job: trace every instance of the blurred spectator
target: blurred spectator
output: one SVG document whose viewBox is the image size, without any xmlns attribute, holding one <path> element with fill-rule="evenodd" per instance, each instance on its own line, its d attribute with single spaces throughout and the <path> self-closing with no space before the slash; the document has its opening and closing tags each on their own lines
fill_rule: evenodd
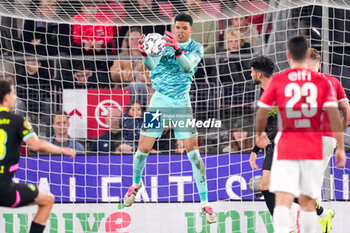
<svg viewBox="0 0 350 233">
<path fill-rule="evenodd" d="M 54 134 L 49 140 L 52 144 L 59 146 L 68 147 L 75 149 L 78 152 L 84 152 L 84 147 L 78 142 L 70 138 L 68 134 L 68 130 L 70 126 L 68 114 L 65 112 L 57 112 L 54 116 L 53 120 L 53 124 Z"/>
<path fill-rule="evenodd" d="M 253 55 L 253 53 L 249 43 L 246 43 L 243 39 L 243 35 L 237 30 L 229 30 L 226 35 L 225 42 L 225 48 L 226 50 L 222 57 L 221 56 L 219 61 L 220 67 L 219 66 L 220 78 L 221 82 L 242 82 L 246 80 L 251 80 L 250 73 L 250 66 L 249 62 Z"/>
<path fill-rule="evenodd" d="M 116 150 L 119 152 L 125 152 L 129 153 L 135 151 L 137 149 L 140 132 L 140 130 L 142 126 L 143 120 L 143 112 L 140 103 L 136 101 L 130 101 L 127 106 L 126 108 L 126 112 L 123 117 L 122 122 L 123 138 L 122 143 L 118 149 Z"/>
<path fill-rule="evenodd" d="M 186 6 L 188 9 L 188 14 L 192 17 L 194 21 L 199 20 L 201 22 L 193 22 L 193 32 L 191 38 L 197 42 L 201 43 L 203 45 L 205 54 L 209 54 L 216 53 L 218 48 L 219 42 L 219 21 L 214 18 L 210 15 L 205 12 L 202 7 L 202 0 L 186 0 Z M 212 18 L 212 21 L 206 21 L 204 22 L 201 20 L 211 18 Z"/>
<path fill-rule="evenodd" d="M 104 14 L 99 10 L 97 6 L 101 1 L 99 0 L 96 1 L 90 0 L 88 1 L 84 1 L 81 7 L 82 13 L 78 14 L 73 17 L 73 22 L 77 23 L 72 25 L 73 41 L 75 46 L 78 46 L 78 49 L 73 50 L 75 55 L 101 55 L 112 54 L 112 51 L 106 48 L 112 46 L 111 44 L 113 40 L 114 31 L 114 27 L 111 25 L 111 21 L 108 15 Z M 96 63 L 99 69 L 104 70 L 108 70 L 108 63 L 105 61 L 97 61 Z M 95 25 L 88 24 L 90 23 Z"/>
<path fill-rule="evenodd" d="M 251 80 L 250 71 L 250 65 L 249 63 L 253 55 L 252 50 L 249 43 L 244 42 L 242 38 L 242 34 L 237 30 L 230 30 L 226 36 L 225 43 L 226 51 L 222 53 L 219 59 L 219 76 L 221 84 L 224 85 L 223 95 L 224 95 L 223 101 L 225 105 L 234 105 L 246 103 L 250 103 L 254 101 L 254 86 Z"/>
<path fill-rule="evenodd" d="M 120 60 L 115 60 L 110 70 L 111 76 L 111 80 L 116 83 L 115 88 L 125 88 L 130 89 L 130 94 L 136 98 L 142 106 L 147 106 L 150 98 L 149 94 L 151 95 L 154 91 L 151 85 L 150 73 L 145 67 L 142 60 L 136 60 L 132 57 L 139 57 L 142 55 L 138 49 L 138 41 L 141 36 L 140 28 L 136 27 L 132 27 L 127 33 L 125 38 L 122 43 L 122 46 L 120 55 L 127 57 Z"/>
<path fill-rule="evenodd" d="M 11 55 L 14 51 L 12 50 L 18 51 L 20 47 L 21 43 L 20 42 L 20 38 L 18 32 L 20 30 L 18 27 L 18 22 L 17 17 L 12 17 L 4 16 L 5 15 L 1 16 L 1 24 L 0 28 L 1 38 L 1 53 L 7 55 Z M 8 12 L 12 14 L 14 10 L 13 10 L 12 6 L 14 5 L 14 0 L 9 0 L 5 1 L 1 0 L 1 6 L 8 10 Z"/>
<path fill-rule="evenodd" d="M 121 132 L 120 121 L 122 113 L 121 109 L 115 108 L 110 108 L 108 115 L 105 120 L 106 124 L 110 126 L 110 129 L 103 135 L 98 138 L 97 141 L 92 142 L 91 146 L 90 147 L 90 151 L 95 152 L 116 152 L 116 149 L 120 146 L 122 138 Z"/>
<path fill-rule="evenodd" d="M 249 153 L 253 147 L 253 143 L 252 138 L 246 130 L 242 129 L 235 129 L 237 130 L 232 130 L 230 136 L 230 141 L 229 145 L 224 148 L 223 147 L 223 152 L 226 153 L 236 152 Z"/>
<path fill-rule="evenodd" d="M 90 61 L 85 61 L 77 60 L 73 62 L 73 74 L 71 70 L 62 70 L 60 77 L 58 77 L 55 83 L 60 87 L 66 89 L 95 89 L 99 88 L 101 89 L 110 88 L 110 84 L 109 75 L 105 72 L 96 70 L 94 62 Z"/>
<path fill-rule="evenodd" d="M 163 35 L 165 30 L 171 31 L 171 19 L 160 13 L 159 5 L 156 0 L 124 0 L 125 9 L 127 13 L 126 21 L 132 24 L 141 24 L 145 22 L 149 22 L 151 21 L 153 25 L 147 25 L 141 27 L 141 33 L 146 35 L 149 33 L 158 33 Z M 119 44 L 122 44 L 122 42 L 126 36 L 127 31 L 131 28 L 128 26 L 123 26 L 119 33 Z"/>
<path fill-rule="evenodd" d="M 230 20 L 231 26 L 227 29 L 226 33 L 227 33 L 233 29 L 239 30 L 242 34 L 242 37 L 245 42 L 250 44 L 253 48 L 259 45 L 259 34 L 255 26 L 250 24 L 248 16 L 242 16 L 240 17 L 235 17 Z M 241 8 L 236 8 L 238 14 L 242 15 L 246 15 L 247 13 L 246 11 Z"/>
<path fill-rule="evenodd" d="M 26 56 L 25 65 L 17 67 L 15 81 L 16 79 L 16 88 L 18 99 L 16 103 L 17 110 L 23 113 L 25 112 L 29 113 L 30 122 L 33 123 L 33 127 L 38 134 L 42 136 L 47 136 L 49 132 L 50 119 L 51 101 L 50 97 L 52 88 L 51 85 L 51 74 L 48 69 L 46 63 L 36 59 L 36 57 Z"/>
<path fill-rule="evenodd" d="M 45 56 L 49 55 L 68 54 L 70 53 L 69 47 L 70 45 L 70 27 L 68 24 L 60 23 L 56 23 L 53 21 L 57 21 L 58 17 L 57 13 L 58 9 L 57 0 L 40 0 L 39 4 L 35 4 L 37 7 L 34 13 L 37 17 L 46 21 L 25 20 L 24 25 L 23 34 L 24 44 L 24 48 L 27 53 L 30 51 L 35 51 L 37 54 Z"/>
<path fill-rule="evenodd" d="M 146 34 L 155 32 L 163 35 L 165 30 L 171 30 L 169 23 L 171 19 L 167 17 L 160 13 L 158 2 L 154 0 L 125 0 L 124 2 L 127 15 L 127 21 L 136 22 L 141 23 L 147 21 L 152 20 L 154 25 L 146 26 L 142 26 L 141 30 L 143 34 Z M 124 28 L 125 32 L 129 29 Z"/>
<path fill-rule="evenodd" d="M 16 78 L 17 95 L 23 102 L 25 107 L 24 111 L 29 111 L 33 113 L 44 112 L 49 112 L 50 106 L 49 101 L 51 90 L 50 82 L 51 76 L 47 67 L 43 66 L 43 62 L 34 58 L 36 57 L 26 56 L 25 64 L 24 67 L 18 67 Z"/>
</svg>

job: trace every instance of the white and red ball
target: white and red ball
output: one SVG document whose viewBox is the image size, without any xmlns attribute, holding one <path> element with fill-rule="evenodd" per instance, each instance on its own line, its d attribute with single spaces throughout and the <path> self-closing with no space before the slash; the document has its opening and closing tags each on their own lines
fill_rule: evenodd
<svg viewBox="0 0 350 233">
<path fill-rule="evenodd" d="M 166 41 L 164 40 L 162 35 L 158 33 L 149 33 L 145 38 L 143 43 L 145 52 L 148 56 L 155 57 L 161 56 L 165 51 L 165 45 Z"/>
</svg>

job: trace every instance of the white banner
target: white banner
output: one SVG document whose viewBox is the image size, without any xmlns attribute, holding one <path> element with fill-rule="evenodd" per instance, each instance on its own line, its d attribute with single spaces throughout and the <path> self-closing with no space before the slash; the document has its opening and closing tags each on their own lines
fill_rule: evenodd
<svg viewBox="0 0 350 233">
<path fill-rule="evenodd" d="M 72 89 L 65 89 L 63 92 L 63 110 L 70 116 L 69 118 L 70 126 L 68 132 L 69 136 L 73 138 L 87 138 L 87 130 L 86 132 L 87 126 L 87 90 L 85 89 L 78 90 Z"/>
<path fill-rule="evenodd" d="M 182 233 L 180 232 L 193 233 L 201 232 L 210 233 L 224 233 L 228 232 L 245 233 L 272 233 L 273 229 L 270 216 L 267 212 L 264 202 L 217 202 L 211 203 L 218 217 L 218 222 L 210 225 L 206 223 L 204 216 L 200 212 L 200 203 L 165 203 L 153 204 L 149 203 L 145 204 L 137 203 L 131 207 L 125 208 L 119 204 L 56 204 L 52 210 L 51 218 L 46 227 L 45 233 L 84 233 L 88 232 L 149 233 Z M 15 209 L 1 208 L 0 231 L 5 233 L 20 232 L 28 232 L 29 227 L 37 208 L 34 206 Z M 347 215 L 350 211 L 350 203 L 334 202 L 324 204 L 333 207 L 337 213 L 335 217 L 332 231 L 342 233 L 348 232 L 347 225 L 348 217 Z"/>
</svg>

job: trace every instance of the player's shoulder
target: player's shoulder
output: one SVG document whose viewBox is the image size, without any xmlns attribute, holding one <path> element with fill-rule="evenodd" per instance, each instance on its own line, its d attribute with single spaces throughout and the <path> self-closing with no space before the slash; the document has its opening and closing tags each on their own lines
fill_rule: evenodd
<svg viewBox="0 0 350 233">
<path fill-rule="evenodd" d="M 202 44 L 198 42 L 191 38 L 190 37 L 189 45 L 194 47 L 195 46 L 202 46 Z"/>
<path fill-rule="evenodd" d="M 290 73 L 290 69 L 280 72 L 276 73 L 273 75 L 272 76 L 270 79 L 272 79 L 269 81 L 277 81 L 278 79 L 278 82 L 282 82 L 283 80 L 287 80 L 288 78 L 288 74 Z"/>
<path fill-rule="evenodd" d="M 330 80 L 332 84 L 341 85 L 340 81 L 338 80 L 339 79 L 331 75 L 323 73 L 320 73 L 321 76 L 329 80 L 329 82 Z"/>
<path fill-rule="evenodd" d="M 203 45 L 200 43 L 196 41 L 191 38 L 189 43 L 189 47 L 193 49 L 191 50 L 204 50 Z"/>
<path fill-rule="evenodd" d="M 18 115 L 11 112 L 5 111 L 0 111 L 0 118 L 6 118 L 10 119 L 14 121 L 19 121 L 24 118 L 22 118 L 22 117 Z"/>
<path fill-rule="evenodd" d="M 271 77 L 274 78 L 279 78 L 283 77 L 284 78 L 288 78 L 288 75 L 296 70 L 294 69 L 289 68 L 289 69 L 276 73 Z"/>
<path fill-rule="evenodd" d="M 7 124 L 11 126 L 10 128 L 16 127 L 17 126 L 23 123 L 23 117 L 22 117 L 11 112 L 3 111 L 1 111 L 0 114 L 0 119 L 2 122 Z"/>
<path fill-rule="evenodd" d="M 323 77 L 329 79 L 337 79 L 333 76 L 328 74 L 322 73 L 318 73 Z"/>
</svg>

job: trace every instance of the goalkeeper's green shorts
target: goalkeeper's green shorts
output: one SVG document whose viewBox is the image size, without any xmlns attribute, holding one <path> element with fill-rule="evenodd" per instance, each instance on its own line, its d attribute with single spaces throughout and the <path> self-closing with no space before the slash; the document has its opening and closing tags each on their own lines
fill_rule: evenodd
<svg viewBox="0 0 350 233">
<path fill-rule="evenodd" d="M 198 134 L 195 125 L 195 119 L 193 118 L 193 114 L 189 95 L 184 99 L 173 99 L 167 96 L 156 91 L 152 96 L 148 110 L 144 112 L 143 117 L 143 125 L 141 130 L 141 134 L 147 136 L 154 138 L 160 138 L 164 130 L 168 127 L 173 128 L 176 139 L 183 139 L 190 138 L 198 136 Z"/>
</svg>

